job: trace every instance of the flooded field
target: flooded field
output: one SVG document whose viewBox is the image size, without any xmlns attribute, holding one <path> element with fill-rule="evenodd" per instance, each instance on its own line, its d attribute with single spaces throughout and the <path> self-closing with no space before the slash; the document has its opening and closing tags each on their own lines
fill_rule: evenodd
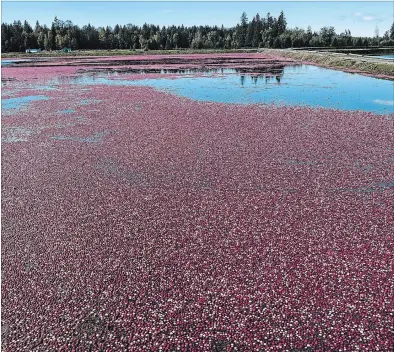
<svg viewBox="0 0 394 352">
<path fill-rule="evenodd" d="M 2 343 L 4 351 L 106 351 L 184 351 L 389 350 L 394 343 L 393 318 L 394 207 L 393 82 L 304 65 L 292 60 L 260 54 L 217 54 L 151 58 L 145 56 L 120 59 L 92 58 L 58 59 L 29 63 L 11 63 L 2 68 Z"/>
<path fill-rule="evenodd" d="M 93 85 L 148 86 L 195 100 L 231 103 L 252 104 L 258 103 L 294 106 L 306 106 L 332 108 L 343 110 L 354 110 L 369 111 L 382 114 L 394 114 L 394 101 L 393 97 L 394 83 L 391 81 L 362 76 L 309 65 L 297 65 L 291 64 L 275 68 L 258 67 L 237 69 L 233 68 L 200 68 L 180 69 L 174 68 L 162 69 L 156 68 L 136 69 L 99 69 L 91 70 L 72 77 L 63 76 L 51 78 L 36 86 L 36 90 L 61 89 L 62 85 L 78 85 L 89 86 Z M 3 99 L 6 110 L 18 98 Z M 151 74 L 156 74 L 153 78 L 147 78 Z M 135 77 L 138 73 L 142 77 Z"/>
<path fill-rule="evenodd" d="M 375 55 L 374 57 L 387 59 L 394 60 L 394 54 L 392 55 Z"/>
<path fill-rule="evenodd" d="M 394 101 L 393 97 L 394 83 L 391 81 L 356 75 L 309 65 L 292 65 L 277 69 L 273 69 L 268 72 L 258 68 L 251 72 L 228 68 L 205 71 L 199 70 L 141 70 L 140 74 L 155 73 L 166 74 L 170 73 L 177 74 L 176 79 L 163 76 L 139 80 L 127 79 L 125 72 L 111 72 L 97 73 L 93 75 L 84 75 L 69 80 L 68 84 L 96 85 L 101 84 L 105 85 L 136 86 L 143 85 L 166 91 L 195 100 L 247 104 L 259 103 L 294 106 L 306 106 L 330 108 L 345 110 L 360 110 L 388 114 L 394 113 Z"/>
</svg>

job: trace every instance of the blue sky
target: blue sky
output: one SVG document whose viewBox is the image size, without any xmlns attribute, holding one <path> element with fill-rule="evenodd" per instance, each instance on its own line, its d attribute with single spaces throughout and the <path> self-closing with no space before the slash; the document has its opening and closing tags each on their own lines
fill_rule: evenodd
<svg viewBox="0 0 394 352">
<path fill-rule="evenodd" d="M 90 23 L 95 26 L 100 26 L 131 23 L 139 25 L 145 23 L 163 26 L 173 25 L 214 25 L 230 27 L 236 24 L 239 20 L 241 13 L 245 10 L 250 20 L 258 12 L 262 18 L 268 12 L 277 17 L 282 9 L 285 14 L 289 27 L 295 27 L 306 28 L 309 24 L 316 32 L 323 26 L 333 25 L 338 34 L 349 28 L 354 36 L 374 36 L 376 25 L 381 35 L 390 28 L 394 17 L 394 7 L 393 2 L 362 1 L 338 2 L 320 2 L 316 1 L 296 2 L 285 2 L 279 1 L 273 2 L 263 1 L 240 2 L 220 1 L 192 2 L 188 1 L 178 2 L 154 1 L 137 2 L 91 1 L 87 2 L 77 1 L 72 2 L 48 1 L 2 1 L 2 22 L 10 23 L 18 19 L 27 20 L 33 27 L 37 19 L 41 24 L 50 25 L 55 16 L 62 20 L 71 20 L 74 24 L 83 25 Z"/>
</svg>

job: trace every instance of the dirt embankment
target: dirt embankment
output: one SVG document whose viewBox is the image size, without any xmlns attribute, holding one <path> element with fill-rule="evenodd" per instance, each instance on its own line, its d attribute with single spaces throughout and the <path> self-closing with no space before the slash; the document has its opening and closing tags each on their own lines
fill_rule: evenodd
<svg viewBox="0 0 394 352">
<path fill-rule="evenodd" d="M 1 59 L 20 58 L 35 58 L 40 57 L 44 58 L 53 57 L 86 57 L 99 56 L 104 57 L 121 56 L 144 55 L 149 55 L 153 56 L 160 55 L 172 55 L 177 54 L 181 55 L 200 54 L 213 54 L 236 53 L 255 53 L 259 50 L 255 48 L 256 49 L 183 49 L 161 50 L 151 50 L 147 51 L 138 49 L 137 50 L 121 49 L 115 49 L 107 50 L 103 49 L 89 50 L 77 50 L 67 53 L 60 50 L 46 51 L 45 50 L 38 53 L 12 52 L 6 53 L 1 53 Z"/>
<path fill-rule="evenodd" d="M 311 64 L 329 68 L 338 69 L 346 72 L 357 73 L 374 77 L 394 80 L 394 62 L 382 59 L 357 55 L 323 52 L 298 51 L 286 49 L 263 49 L 263 53 L 294 59 L 302 62 L 306 64 Z"/>
</svg>

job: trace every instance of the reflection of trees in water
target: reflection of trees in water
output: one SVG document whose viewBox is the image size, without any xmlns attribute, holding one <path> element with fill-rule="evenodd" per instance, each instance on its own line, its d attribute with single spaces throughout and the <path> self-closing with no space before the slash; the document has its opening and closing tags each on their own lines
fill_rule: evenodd
<svg viewBox="0 0 394 352">
<path fill-rule="evenodd" d="M 209 67 L 189 68 L 185 69 L 173 68 L 147 68 L 107 69 L 96 69 L 80 72 L 78 73 L 83 73 L 84 78 L 88 77 L 93 79 L 101 77 L 104 73 L 110 76 L 116 76 L 129 73 L 139 74 L 155 73 L 158 74 L 186 74 L 184 75 L 201 73 L 216 74 L 236 74 L 240 76 L 240 82 L 242 86 L 245 84 L 245 79 L 248 75 L 251 79 L 253 84 L 257 85 L 258 81 L 262 80 L 265 84 L 272 83 L 280 84 L 284 71 L 284 66 L 276 66 L 274 67 L 262 67 L 240 68 L 231 68 L 221 67 L 215 68 Z M 61 82 L 63 77 L 58 77 Z M 70 79 L 65 77 L 65 80 Z M 81 78 L 82 82 L 83 78 Z"/>
<path fill-rule="evenodd" d="M 277 66 L 275 67 L 263 67 L 241 68 L 235 68 L 219 67 L 215 68 L 211 67 L 197 67 L 184 69 L 178 68 L 120 68 L 102 69 L 82 70 L 78 73 L 92 74 L 103 73 L 113 74 L 132 73 L 138 73 L 143 74 L 147 73 L 166 74 L 182 74 L 205 73 L 222 73 L 220 74 L 234 73 L 248 75 L 255 75 L 259 76 L 267 74 L 276 75 L 283 75 L 284 66 Z"/>
<path fill-rule="evenodd" d="M 266 84 L 271 83 L 275 83 L 280 84 L 284 71 L 284 67 L 279 67 L 281 68 L 276 67 L 276 68 L 265 68 L 243 69 L 235 69 L 236 72 L 240 74 L 240 82 L 242 86 L 244 85 L 246 76 L 250 75 L 252 82 L 256 85 L 259 80 L 263 80 Z"/>
</svg>

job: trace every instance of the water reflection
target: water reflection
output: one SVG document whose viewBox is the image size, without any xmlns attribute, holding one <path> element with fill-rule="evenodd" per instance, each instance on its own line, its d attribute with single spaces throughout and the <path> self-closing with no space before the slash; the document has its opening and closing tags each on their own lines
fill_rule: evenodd
<svg viewBox="0 0 394 352">
<path fill-rule="evenodd" d="M 258 81 L 262 81 L 266 83 L 264 84 L 275 83 L 279 84 L 284 73 L 284 66 L 272 68 L 263 67 L 245 68 L 208 68 L 204 67 L 200 68 L 182 69 L 109 69 L 95 69 L 87 71 L 80 71 L 81 75 L 77 77 L 60 76 L 50 81 L 50 85 L 75 83 L 84 84 L 89 84 L 89 82 L 95 81 L 98 83 L 104 79 L 109 78 L 121 81 L 126 74 L 139 74 L 143 75 L 150 74 L 163 74 L 161 75 L 171 74 L 180 75 L 186 77 L 194 77 L 209 76 L 209 77 L 233 75 L 239 76 L 241 86 L 244 86 L 246 77 L 249 76 L 254 85 L 257 85 Z"/>
<path fill-rule="evenodd" d="M 135 68 L 128 68 L 124 69 L 120 68 L 102 69 L 81 70 L 80 73 L 93 75 L 106 73 L 109 75 L 134 74 L 179 74 L 183 75 L 203 73 L 216 74 L 242 74 L 262 76 L 269 74 L 270 75 L 283 75 L 284 67 L 286 66 L 280 65 L 273 67 L 253 67 L 249 68 L 245 67 L 241 68 L 225 68 L 221 67 L 217 68 L 209 67 L 200 67 L 184 69 L 174 68 L 157 69 L 155 68 L 143 68 L 139 69 Z"/>
<path fill-rule="evenodd" d="M 284 66 L 278 66 L 274 68 L 264 67 L 242 68 L 211 68 L 203 67 L 199 68 L 183 69 L 128 69 L 124 70 L 120 69 L 100 70 L 88 71 L 83 74 L 92 77 L 101 77 L 105 74 L 109 76 L 121 78 L 125 74 L 168 74 L 191 75 L 201 74 L 216 75 L 216 74 L 225 75 L 232 74 L 239 75 L 241 86 L 244 86 L 246 76 L 250 77 L 255 86 L 259 80 L 263 80 L 266 84 L 275 82 L 280 84 L 281 78 L 284 72 Z M 67 80 L 66 76 L 59 79 L 63 79 Z"/>
<path fill-rule="evenodd" d="M 393 94 L 394 82 L 375 78 L 307 65 L 291 66 L 268 68 L 264 67 L 251 69 L 243 68 L 236 69 L 219 67 L 215 68 L 189 69 L 141 69 L 135 70 L 107 69 L 82 71 L 79 76 L 61 77 L 54 78 L 35 88 L 39 90 L 52 89 L 61 89 L 63 84 L 72 85 L 80 85 L 82 89 L 89 89 L 85 86 L 103 85 L 120 86 L 147 86 L 196 100 L 207 101 L 248 104 L 255 103 L 332 108 L 344 110 L 360 110 L 383 114 L 394 114 Z M 159 75 L 142 77 L 130 76 L 131 73 L 144 75 L 153 72 Z M 166 77 L 165 74 L 177 74 L 177 77 Z"/>
<path fill-rule="evenodd" d="M 281 80 L 281 75 L 277 75 L 263 74 L 255 74 L 250 76 L 250 78 L 255 87 L 256 86 L 260 80 L 264 82 L 265 82 L 266 85 L 273 83 L 280 84 Z M 240 77 L 240 82 L 241 86 L 245 86 L 245 80 L 247 76 L 243 74 L 242 74 L 238 77 Z"/>
</svg>

